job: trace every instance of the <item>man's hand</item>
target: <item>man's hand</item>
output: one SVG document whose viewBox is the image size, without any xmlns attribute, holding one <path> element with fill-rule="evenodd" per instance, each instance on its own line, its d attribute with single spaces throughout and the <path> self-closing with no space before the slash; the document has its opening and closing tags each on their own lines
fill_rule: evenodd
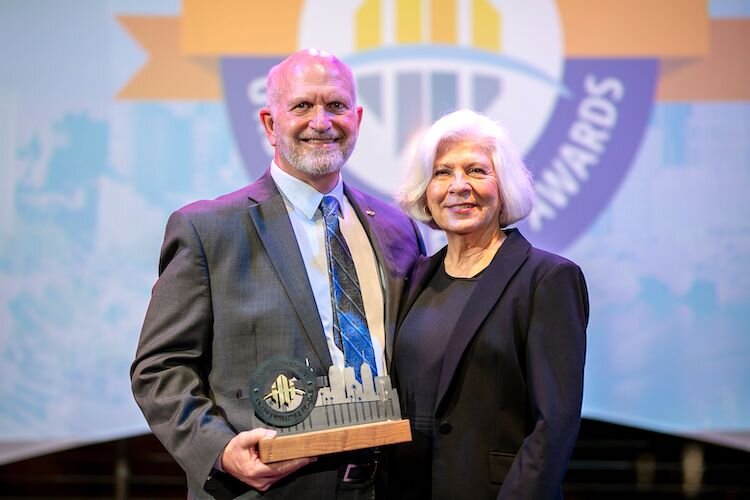
<svg viewBox="0 0 750 500">
<path fill-rule="evenodd" d="M 266 464 L 260 460 L 257 444 L 261 439 L 274 437 L 277 433 L 271 430 L 259 428 L 237 434 L 227 445 L 223 452 L 221 459 L 221 466 L 223 470 L 256 489 L 260 491 L 266 491 L 272 484 L 302 467 L 316 460 L 316 458 L 303 458 Z"/>
</svg>

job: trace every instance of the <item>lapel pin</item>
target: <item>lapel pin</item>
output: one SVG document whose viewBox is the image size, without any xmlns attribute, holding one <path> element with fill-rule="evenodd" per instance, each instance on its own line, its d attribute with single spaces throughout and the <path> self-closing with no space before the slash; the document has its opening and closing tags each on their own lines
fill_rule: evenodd
<svg viewBox="0 0 750 500">
<path fill-rule="evenodd" d="M 365 210 L 365 212 L 368 216 L 373 216 L 375 215 L 375 211 L 370 209 Z"/>
</svg>

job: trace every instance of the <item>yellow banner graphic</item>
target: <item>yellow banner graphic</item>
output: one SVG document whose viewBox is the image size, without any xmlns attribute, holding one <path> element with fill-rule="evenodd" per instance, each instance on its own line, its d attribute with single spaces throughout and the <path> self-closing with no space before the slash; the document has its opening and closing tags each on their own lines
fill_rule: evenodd
<svg viewBox="0 0 750 500">
<path fill-rule="evenodd" d="M 185 57 L 179 45 L 180 19 L 173 17 L 139 17 L 121 16 L 117 19 L 125 28 L 143 47 L 147 51 L 149 58 L 144 66 L 126 85 L 117 95 L 118 99 L 129 100 L 215 100 L 220 99 L 222 95 L 216 58 L 200 57 Z"/>
<path fill-rule="evenodd" d="M 662 70 L 658 95 L 659 100 L 721 100 L 750 99 L 750 59 L 741 51 L 750 45 L 750 19 L 710 20 L 706 0 L 558 0 L 566 56 L 572 58 L 659 58 Z M 298 37 L 303 0 L 279 0 L 272 2 L 255 2 L 241 0 L 183 0 L 181 17 L 122 16 L 117 19 L 148 53 L 149 60 L 118 94 L 119 99 L 190 100 L 216 100 L 222 98 L 218 61 L 221 56 L 283 56 L 300 49 Z M 434 41 L 422 39 L 416 26 L 421 26 L 421 1 L 405 0 L 399 2 L 397 32 L 405 38 L 401 43 L 455 42 L 455 32 L 445 28 L 449 11 L 458 7 L 456 0 L 432 0 L 432 8 L 436 14 L 431 20 Z M 370 29 L 358 34 L 355 45 L 359 51 L 380 45 L 378 1 L 365 0 L 355 17 L 366 18 Z M 479 18 L 473 20 L 486 28 L 488 23 L 499 27 L 500 20 L 486 16 L 485 0 L 473 0 L 473 11 Z M 501 47 L 488 41 L 482 45 L 487 50 L 500 51 Z"/>
</svg>

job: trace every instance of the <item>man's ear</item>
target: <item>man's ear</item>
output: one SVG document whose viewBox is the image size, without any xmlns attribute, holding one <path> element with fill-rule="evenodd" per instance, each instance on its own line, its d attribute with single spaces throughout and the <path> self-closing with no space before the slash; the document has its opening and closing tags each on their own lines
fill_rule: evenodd
<svg viewBox="0 0 750 500">
<path fill-rule="evenodd" d="M 276 145 L 276 141 L 274 131 L 273 129 L 274 125 L 274 121 L 270 109 L 266 107 L 260 109 L 259 113 L 259 117 L 264 129 L 267 138 L 270 144 L 275 147 Z"/>
</svg>

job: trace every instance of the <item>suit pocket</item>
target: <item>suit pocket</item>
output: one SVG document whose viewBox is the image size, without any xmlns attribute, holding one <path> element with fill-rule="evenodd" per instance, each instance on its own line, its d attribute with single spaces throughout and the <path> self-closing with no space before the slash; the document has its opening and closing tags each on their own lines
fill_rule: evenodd
<svg viewBox="0 0 750 500">
<path fill-rule="evenodd" d="M 515 453 L 495 452 L 489 452 L 489 471 L 490 483 L 499 484 L 503 482 L 515 458 Z"/>
</svg>

